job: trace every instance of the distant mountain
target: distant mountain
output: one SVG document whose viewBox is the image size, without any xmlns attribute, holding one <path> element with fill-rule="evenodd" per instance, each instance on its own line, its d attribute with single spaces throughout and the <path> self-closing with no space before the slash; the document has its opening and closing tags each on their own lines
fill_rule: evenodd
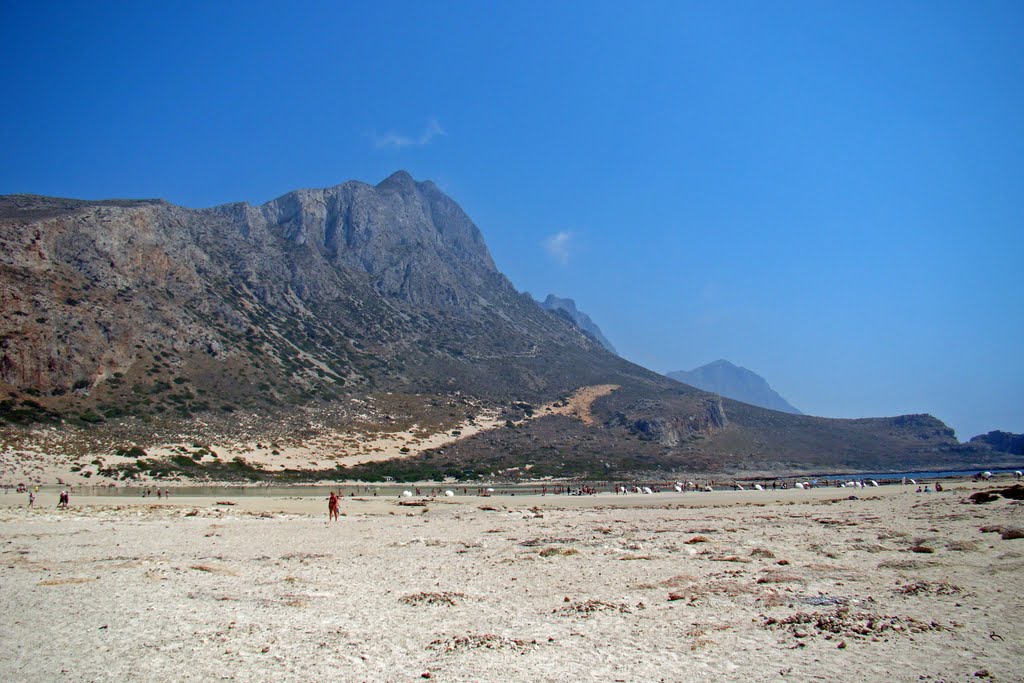
<svg viewBox="0 0 1024 683">
<path fill-rule="evenodd" d="M 563 312 L 583 331 L 593 337 L 607 350 L 617 355 L 618 353 L 609 340 L 605 337 L 600 329 L 588 315 L 577 308 L 574 299 L 556 297 L 553 293 L 548 295 L 545 300 L 539 303 L 544 309 L 554 312 Z"/>
<path fill-rule="evenodd" d="M 801 415 L 801 411 L 794 407 L 770 387 L 766 380 L 750 370 L 735 365 L 726 360 L 718 360 L 690 371 L 678 371 L 666 373 L 667 376 L 680 382 L 742 402 L 782 412 Z"/>
</svg>

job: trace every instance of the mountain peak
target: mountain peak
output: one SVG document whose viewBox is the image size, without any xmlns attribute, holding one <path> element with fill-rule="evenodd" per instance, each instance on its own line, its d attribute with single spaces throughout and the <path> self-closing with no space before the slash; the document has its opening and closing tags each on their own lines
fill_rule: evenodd
<svg viewBox="0 0 1024 683">
<path fill-rule="evenodd" d="M 778 411 L 796 414 L 802 414 L 769 386 L 766 380 L 750 370 L 736 365 L 725 359 L 720 359 L 690 371 L 680 371 L 665 373 L 671 379 L 742 402 Z"/>
<path fill-rule="evenodd" d="M 398 170 L 379 183 L 376 188 L 382 190 L 406 190 L 415 189 L 417 185 L 416 181 L 410 173 L 404 170 Z"/>
</svg>

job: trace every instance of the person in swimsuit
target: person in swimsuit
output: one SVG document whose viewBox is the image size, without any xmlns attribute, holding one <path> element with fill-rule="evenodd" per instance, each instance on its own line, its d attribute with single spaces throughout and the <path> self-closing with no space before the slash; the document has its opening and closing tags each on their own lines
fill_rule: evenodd
<svg viewBox="0 0 1024 683">
<path fill-rule="evenodd" d="M 338 499 L 333 490 L 330 494 L 328 503 L 329 521 L 338 520 L 339 513 L 338 508 L 339 504 Z"/>
</svg>

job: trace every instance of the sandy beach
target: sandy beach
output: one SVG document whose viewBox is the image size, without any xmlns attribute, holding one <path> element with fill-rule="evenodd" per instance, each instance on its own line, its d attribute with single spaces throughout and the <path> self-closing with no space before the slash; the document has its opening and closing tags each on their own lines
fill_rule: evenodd
<svg viewBox="0 0 1024 683">
<path fill-rule="evenodd" d="M 34 509 L 25 509 L 26 494 L 0 494 L 0 551 L 4 601 L 0 619 L 0 679 L 7 681 L 207 680 L 484 681 L 512 680 L 683 681 L 879 681 L 1022 680 L 1024 539 L 1005 539 L 985 527 L 1024 528 L 1021 503 L 1001 498 L 984 506 L 963 502 L 971 492 L 1012 484 L 1009 477 L 990 483 L 956 482 L 940 493 L 918 494 L 911 485 L 860 490 L 828 489 L 639 495 L 458 497 L 432 499 L 344 498 L 341 521 L 327 524 L 325 501 L 300 490 L 289 496 L 225 498 L 172 496 L 170 500 L 73 496 L 71 510 L 57 510 L 55 491 L 43 490 Z"/>
</svg>

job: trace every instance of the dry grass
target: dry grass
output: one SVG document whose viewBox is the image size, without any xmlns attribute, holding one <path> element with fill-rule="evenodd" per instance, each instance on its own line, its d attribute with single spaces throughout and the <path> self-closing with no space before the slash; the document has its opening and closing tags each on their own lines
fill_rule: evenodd
<svg viewBox="0 0 1024 683">
<path fill-rule="evenodd" d="M 422 592 L 404 596 L 398 600 L 403 604 L 415 606 L 424 605 L 436 605 L 453 606 L 457 604 L 457 600 L 464 598 L 465 594 L 458 592 L 449 592 Z"/>
<path fill-rule="evenodd" d="M 782 619 L 768 618 L 764 624 L 764 628 L 776 628 L 789 630 L 797 639 L 823 633 L 828 638 L 839 637 L 868 639 L 879 635 L 894 636 L 913 636 L 924 632 L 947 630 L 947 628 L 934 621 L 926 622 L 907 616 L 882 615 L 865 612 L 853 612 L 847 607 L 838 607 L 833 613 L 812 613 L 798 612 Z"/>
<path fill-rule="evenodd" d="M 530 641 L 487 633 L 488 634 L 469 634 L 461 636 L 452 636 L 436 639 L 429 644 L 428 648 L 445 654 L 484 649 L 489 650 L 510 650 L 524 652 L 537 645 L 537 640 Z"/>
<path fill-rule="evenodd" d="M 588 617 L 595 613 L 607 611 L 622 613 L 631 613 L 632 609 L 627 605 L 620 603 L 611 603 L 599 600 L 592 599 L 581 602 L 573 602 L 563 607 L 557 609 L 552 612 L 564 615 L 575 615 Z"/>
</svg>

